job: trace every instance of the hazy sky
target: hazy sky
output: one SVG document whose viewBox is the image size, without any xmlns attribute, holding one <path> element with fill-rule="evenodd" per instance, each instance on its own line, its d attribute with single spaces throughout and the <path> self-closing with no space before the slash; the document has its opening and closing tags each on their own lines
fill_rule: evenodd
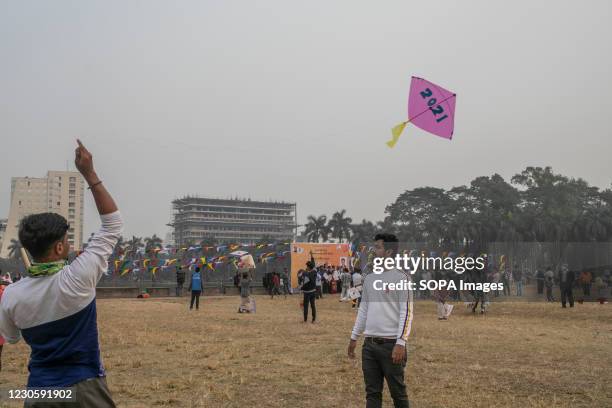
<svg viewBox="0 0 612 408">
<path fill-rule="evenodd" d="M 12 1 L 0 0 L 0 217 L 8 215 L 11 176 L 42 176 L 50 169 L 65 169 L 67 159 L 73 168 L 74 138 L 80 137 L 94 155 L 95 166 L 123 212 L 127 235 L 165 234 L 171 215 L 171 199 L 190 193 L 216 197 L 236 196 L 297 202 L 300 222 L 309 214 L 329 214 L 344 207 L 354 220 L 383 218 L 384 208 L 405 190 L 424 185 L 444 187 L 465 184 L 477 176 L 498 173 L 507 179 L 528 165 L 553 166 L 554 170 L 604 188 L 610 186 L 612 175 L 610 116 L 612 111 L 611 46 L 612 2 L 608 1 L 336 1 Z M 457 93 L 455 138 L 449 142 L 410 126 L 392 151 L 386 145 L 391 127 L 406 118 L 407 93 L 412 75 L 424 77 Z M 86 234 L 98 227 L 92 198 L 86 200 Z"/>
</svg>

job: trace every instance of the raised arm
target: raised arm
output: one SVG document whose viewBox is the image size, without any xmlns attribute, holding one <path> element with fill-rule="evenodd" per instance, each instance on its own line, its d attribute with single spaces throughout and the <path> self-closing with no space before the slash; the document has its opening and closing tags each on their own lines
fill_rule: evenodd
<svg viewBox="0 0 612 408">
<path fill-rule="evenodd" d="M 121 234 L 123 225 L 120 214 L 114 201 L 95 172 L 91 153 L 84 147 L 80 140 L 77 140 L 78 146 L 75 151 L 75 165 L 90 187 L 101 219 L 101 229 L 92 238 L 83 252 L 72 262 L 67 271 L 63 276 L 64 289 L 83 296 L 90 296 L 101 276 L 108 268 L 107 261 L 113 250 Z"/>
<path fill-rule="evenodd" d="M 91 153 L 86 149 L 79 139 L 77 139 L 78 146 L 75 150 L 75 166 L 83 176 L 92 192 L 99 214 L 102 215 L 108 214 L 118 211 L 117 207 L 113 199 L 102 183 L 95 171 L 93 165 L 93 161 Z"/>
</svg>

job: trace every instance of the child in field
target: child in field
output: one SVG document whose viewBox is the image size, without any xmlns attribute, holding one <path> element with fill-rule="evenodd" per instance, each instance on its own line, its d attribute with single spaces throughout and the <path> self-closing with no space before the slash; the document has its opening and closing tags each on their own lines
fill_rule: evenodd
<svg viewBox="0 0 612 408">
<path fill-rule="evenodd" d="M 434 297 L 437 304 L 437 308 L 438 320 L 448 320 L 454 306 L 446 303 L 448 299 L 449 295 L 449 290 L 445 288 L 443 289 L 439 289 L 434 292 Z"/>
<path fill-rule="evenodd" d="M 244 272 L 241 277 L 240 284 L 240 294 L 241 302 L 237 313 L 251 313 L 250 284 L 250 280 L 248 272 Z"/>
</svg>

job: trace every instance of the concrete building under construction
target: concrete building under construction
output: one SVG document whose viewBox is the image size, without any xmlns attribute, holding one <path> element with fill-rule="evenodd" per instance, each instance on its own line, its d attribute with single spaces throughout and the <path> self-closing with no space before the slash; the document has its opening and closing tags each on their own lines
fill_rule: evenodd
<svg viewBox="0 0 612 408">
<path fill-rule="evenodd" d="M 168 225 L 174 228 L 174 240 L 177 247 L 190 243 L 198 243 L 204 240 L 211 240 L 221 243 L 256 243 L 264 239 L 277 241 L 292 240 L 295 236 L 297 224 L 297 212 L 295 203 L 254 201 L 249 199 L 221 199 L 187 196 L 173 201 L 173 221 Z"/>
</svg>

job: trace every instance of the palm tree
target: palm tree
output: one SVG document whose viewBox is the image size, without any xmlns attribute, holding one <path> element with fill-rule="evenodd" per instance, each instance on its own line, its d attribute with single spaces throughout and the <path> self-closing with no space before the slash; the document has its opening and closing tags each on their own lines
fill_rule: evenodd
<svg viewBox="0 0 612 408">
<path fill-rule="evenodd" d="M 353 219 L 349 217 L 345 217 L 346 211 L 345 209 L 341 210 L 341 211 L 334 213 L 328 223 L 328 227 L 331 231 L 332 237 L 337 238 L 341 243 L 344 238 L 349 239 L 352 220 Z"/>
<path fill-rule="evenodd" d="M 305 234 L 309 242 L 319 242 L 320 237 L 325 241 L 327 241 L 329 233 L 329 229 L 327 225 L 327 217 L 324 215 L 317 217 L 311 215 L 307 217 L 307 222 L 305 225 Z"/>
<path fill-rule="evenodd" d="M 157 248 L 160 248 L 162 245 L 162 239 L 155 234 L 153 234 L 153 236 L 144 239 L 145 243 L 145 251 L 148 252 Z"/>
<path fill-rule="evenodd" d="M 15 259 L 19 257 L 20 255 L 20 251 L 21 245 L 19 241 L 15 239 L 11 239 L 8 249 L 9 250 L 8 257 L 11 258 Z"/>
<path fill-rule="evenodd" d="M 136 253 L 136 252 L 141 245 L 142 247 L 142 238 L 134 236 L 133 236 L 131 240 L 128 242 L 128 246 L 127 247 L 129 251 Z"/>
</svg>

